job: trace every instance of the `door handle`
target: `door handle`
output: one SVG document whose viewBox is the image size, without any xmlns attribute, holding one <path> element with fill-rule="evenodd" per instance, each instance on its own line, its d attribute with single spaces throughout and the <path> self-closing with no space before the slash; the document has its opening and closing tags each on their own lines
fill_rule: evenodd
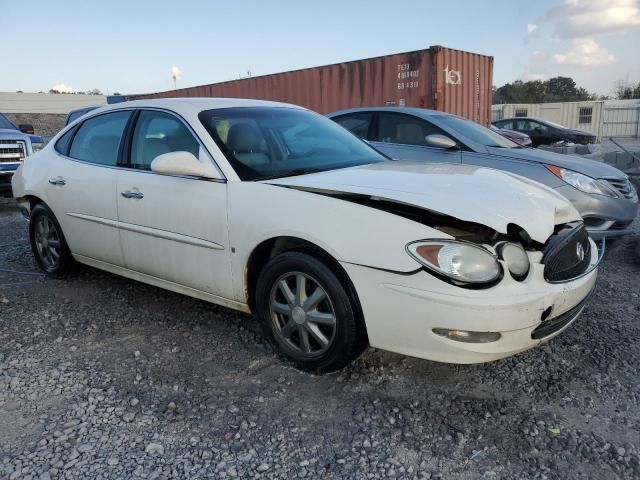
<svg viewBox="0 0 640 480">
<path fill-rule="evenodd" d="M 127 190 L 120 193 L 125 198 L 131 198 L 142 199 L 145 195 L 141 192 L 136 192 Z"/>
<path fill-rule="evenodd" d="M 60 178 L 52 178 L 47 181 L 52 185 L 57 185 L 62 186 L 66 185 L 66 181 L 64 179 Z"/>
</svg>

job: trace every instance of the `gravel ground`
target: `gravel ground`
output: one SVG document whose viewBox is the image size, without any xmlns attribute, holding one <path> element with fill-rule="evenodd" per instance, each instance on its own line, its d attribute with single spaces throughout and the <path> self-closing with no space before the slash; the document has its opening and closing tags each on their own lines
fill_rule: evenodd
<svg viewBox="0 0 640 480">
<path fill-rule="evenodd" d="M 282 365 L 263 341 L 251 317 L 85 267 L 64 280 L 44 278 L 38 274 L 27 243 L 26 221 L 18 215 L 12 202 L 0 203 L 0 479 L 112 478 L 541 478 L 640 478 L 640 343 L 639 264 L 633 252 L 637 237 L 616 242 L 603 264 L 595 295 L 576 324 L 545 346 L 492 364 L 465 366 L 447 365 L 370 350 L 344 371 L 326 376 L 311 376 Z"/>
</svg>

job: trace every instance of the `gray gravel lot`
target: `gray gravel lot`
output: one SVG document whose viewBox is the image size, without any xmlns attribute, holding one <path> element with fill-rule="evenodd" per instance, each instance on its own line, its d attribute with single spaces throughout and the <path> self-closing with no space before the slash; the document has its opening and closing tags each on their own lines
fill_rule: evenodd
<svg viewBox="0 0 640 480">
<path fill-rule="evenodd" d="M 113 478 L 579 478 L 640 478 L 640 343 L 640 264 L 634 256 L 636 237 L 616 242 L 604 261 L 595 295 L 578 321 L 562 335 L 541 348 L 490 364 L 466 366 L 445 365 L 371 350 L 342 372 L 322 377 L 305 374 L 283 365 L 267 347 L 251 317 L 89 268 L 61 280 L 39 276 L 28 245 L 26 220 L 18 215 L 13 202 L 0 201 L 0 479 Z"/>
</svg>

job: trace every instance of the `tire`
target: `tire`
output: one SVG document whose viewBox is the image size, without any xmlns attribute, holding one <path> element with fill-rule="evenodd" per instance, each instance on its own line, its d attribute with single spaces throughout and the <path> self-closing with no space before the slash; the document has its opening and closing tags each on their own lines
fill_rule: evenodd
<svg viewBox="0 0 640 480">
<path fill-rule="evenodd" d="M 60 276 L 70 271 L 75 264 L 74 260 L 69 249 L 61 228 L 53 212 L 44 203 L 39 203 L 31 211 L 29 227 L 29 235 L 32 251 L 38 265 L 45 273 L 55 276 Z"/>
<path fill-rule="evenodd" d="M 319 373 L 326 373 L 340 369 L 359 356 L 366 345 L 364 332 L 360 332 L 356 305 L 343 284 L 330 268 L 313 256 L 300 252 L 286 252 L 278 255 L 269 261 L 259 276 L 256 294 L 256 308 L 264 334 L 280 355 L 301 370 Z M 298 291 L 305 291 L 301 299 Z M 298 287 L 304 285 L 304 290 Z"/>
</svg>

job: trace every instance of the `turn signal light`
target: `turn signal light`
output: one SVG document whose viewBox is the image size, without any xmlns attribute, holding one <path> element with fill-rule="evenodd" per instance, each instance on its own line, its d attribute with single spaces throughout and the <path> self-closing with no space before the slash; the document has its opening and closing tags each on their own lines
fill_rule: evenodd
<svg viewBox="0 0 640 480">
<path fill-rule="evenodd" d="M 448 338 L 455 341 L 466 343 L 490 343 L 498 340 L 501 338 L 501 334 L 497 332 L 479 332 L 450 329 L 435 328 L 433 331 L 437 335 Z"/>
</svg>

